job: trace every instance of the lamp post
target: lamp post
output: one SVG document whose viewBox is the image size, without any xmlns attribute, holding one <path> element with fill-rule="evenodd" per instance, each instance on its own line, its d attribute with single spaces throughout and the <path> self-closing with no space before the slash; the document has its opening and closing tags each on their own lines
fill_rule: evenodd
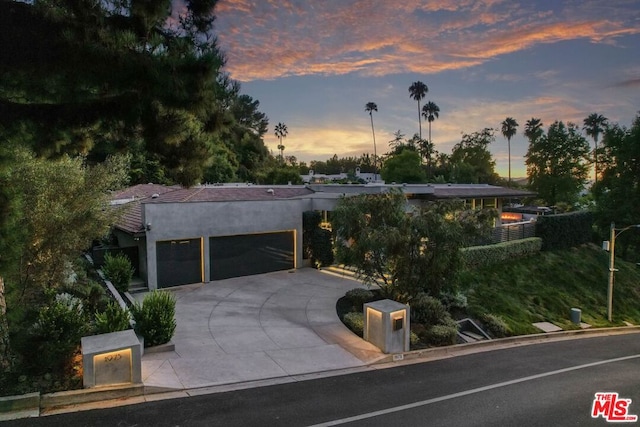
<svg viewBox="0 0 640 427">
<path fill-rule="evenodd" d="M 610 245 L 609 249 L 610 253 L 609 272 L 608 291 L 608 307 L 607 305 L 608 321 L 611 322 L 612 320 L 612 309 L 613 297 L 614 275 L 615 271 L 617 271 L 614 266 L 615 264 L 615 241 L 618 236 L 623 232 L 629 229 L 634 228 L 640 228 L 640 224 L 631 225 L 620 229 L 615 229 L 615 223 L 611 221 L 610 230 Z"/>
</svg>

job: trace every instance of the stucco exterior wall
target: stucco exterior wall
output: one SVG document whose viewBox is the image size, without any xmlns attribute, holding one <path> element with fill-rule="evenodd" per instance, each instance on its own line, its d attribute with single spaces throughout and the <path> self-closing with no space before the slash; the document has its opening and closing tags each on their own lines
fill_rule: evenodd
<svg viewBox="0 0 640 427">
<path fill-rule="evenodd" d="M 142 208 L 143 224 L 147 225 L 146 238 L 147 282 L 150 289 L 157 289 L 156 242 L 166 240 L 203 238 L 204 281 L 210 281 L 209 248 L 209 237 L 296 230 L 295 260 L 297 269 L 302 267 L 302 215 L 305 210 L 311 209 L 310 199 L 288 199 L 282 200 L 203 202 L 155 203 L 143 203 Z"/>
</svg>

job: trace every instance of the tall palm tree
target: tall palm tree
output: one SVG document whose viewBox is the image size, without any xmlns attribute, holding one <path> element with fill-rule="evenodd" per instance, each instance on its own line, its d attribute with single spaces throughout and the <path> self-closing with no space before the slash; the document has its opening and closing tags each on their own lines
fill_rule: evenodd
<svg viewBox="0 0 640 427">
<path fill-rule="evenodd" d="M 595 177 L 594 182 L 597 183 L 598 168 L 597 157 L 598 139 L 600 134 L 604 132 L 607 127 L 608 123 L 608 119 L 602 115 L 595 113 L 593 113 L 583 120 L 584 125 L 583 129 L 585 130 L 586 134 L 594 139 L 594 157 Z"/>
<path fill-rule="evenodd" d="M 543 133 L 542 127 L 543 125 L 540 118 L 531 118 L 526 122 L 525 127 L 524 134 L 527 139 L 532 143 L 536 141 Z"/>
<path fill-rule="evenodd" d="M 279 122 L 275 127 L 275 136 L 279 139 L 279 143 L 277 147 L 280 152 L 280 159 L 282 163 L 284 163 L 284 159 L 283 152 L 285 148 L 285 147 L 282 143 L 282 139 L 286 137 L 288 133 L 288 131 L 287 126 L 283 123 Z"/>
<path fill-rule="evenodd" d="M 421 131 L 421 114 L 420 101 L 425 98 L 428 89 L 427 85 L 420 81 L 415 81 L 417 82 L 413 82 L 409 88 L 410 97 L 418 102 L 418 107 L 419 129 L 419 136 L 422 140 Z"/>
<path fill-rule="evenodd" d="M 428 101 L 422 108 L 422 116 L 428 121 L 429 125 L 429 137 L 428 139 L 430 144 L 432 142 L 431 137 L 431 124 L 435 119 L 439 117 L 440 108 L 432 101 Z"/>
<path fill-rule="evenodd" d="M 508 141 L 508 169 L 509 167 L 508 176 L 508 185 L 511 186 L 511 158 L 510 141 L 512 137 L 516 134 L 516 128 L 519 126 L 516 120 L 508 116 L 501 124 L 501 131 L 503 135 Z"/>
<path fill-rule="evenodd" d="M 373 121 L 372 112 L 378 112 L 377 104 L 373 102 L 368 102 L 365 106 L 365 111 L 369 113 L 371 120 L 372 133 L 373 137 L 374 151 L 374 181 L 377 181 L 377 154 L 375 136 L 374 126 Z"/>
</svg>

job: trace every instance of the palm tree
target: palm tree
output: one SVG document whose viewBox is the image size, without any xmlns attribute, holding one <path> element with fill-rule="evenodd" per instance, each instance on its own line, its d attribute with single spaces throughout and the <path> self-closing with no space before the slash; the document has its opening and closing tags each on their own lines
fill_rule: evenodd
<svg viewBox="0 0 640 427">
<path fill-rule="evenodd" d="M 375 134 L 372 113 L 373 111 L 378 112 L 377 104 L 373 102 L 368 102 L 365 106 L 365 111 L 369 113 L 371 120 L 372 133 L 373 137 L 374 151 L 374 181 L 377 181 L 377 154 L 375 138 Z"/>
<path fill-rule="evenodd" d="M 285 147 L 282 143 L 282 139 L 286 137 L 288 133 L 288 131 L 287 126 L 283 123 L 279 122 L 275 127 L 275 136 L 279 139 L 279 143 L 277 147 L 280 152 L 280 158 L 282 163 L 284 163 L 284 159 L 283 152 L 285 148 Z"/>
<path fill-rule="evenodd" d="M 439 117 L 440 108 L 432 101 L 428 101 L 422 108 L 422 116 L 428 121 L 429 125 L 429 137 L 428 139 L 430 144 L 432 142 L 431 137 L 431 124 L 435 119 Z"/>
<path fill-rule="evenodd" d="M 595 174 L 595 178 L 594 182 L 597 183 L 598 168 L 597 157 L 598 139 L 600 134 L 604 132 L 607 127 L 608 123 L 608 119 L 602 115 L 595 113 L 593 113 L 583 120 L 584 125 L 583 129 L 585 130 L 587 135 L 592 137 L 594 140 L 594 158 Z"/>
<path fill-rule="evenodd" d="M 543 125 L 540 118 L 531 118 L 526 122 L 525 127 L 524 134 L 531 143 L 535 142 L 543 133 L 542 127 Z"/>
<path fill-rule="evenodd" d="M 516 134 L 516 128 L 519 126 L 516 120 L 508 116 L 501 124 L 502 128 L 501 129 L 503 136 L 507 139 L 508 143 L 508 186 L 512 185 L 511 184 L 511 158 L 510 141 L 512 137 Z"/>
<path fill-rule="evenodd" d="M 419 129 L 419 136 L 422 140 L 421 131 L 421 114 L 420 101 L 425 97 L 428 90 L 427 85 L 420 81 L 415 81 L 417 82 L 413 82 L 409 88 L 410 97 L 418 102 L 418 107 Z"/>
</svg>

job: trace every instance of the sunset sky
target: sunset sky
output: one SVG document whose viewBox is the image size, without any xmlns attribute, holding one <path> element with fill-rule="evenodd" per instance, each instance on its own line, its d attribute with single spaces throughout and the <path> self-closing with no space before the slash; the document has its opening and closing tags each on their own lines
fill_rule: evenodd
<svg viewBox="0 0 640 427">
<path fill-rule="evenodd" d="M 242 92 L 260 101 L 260 110 L 270 118 L 269 130 L 264 142 L 277 154 L 274 126 L 279 122 L 286 123 L 289 133 L 284 142 L 286 155 L 294 155 L 301 161 L 325 160 L 335 154 L 341 157 L 373 152 L 370 118 L 364 109 L 366 102 L 375 102 L 379 109 L 374 118 L 378 154 L 385 153 L 397 130 L 409 137 L 418 132 L 418 103 L 409 97 L 408 87 L 415 81 L 422 81 L 430 88 L 423 102 L 434 101 L 440 108 L 440 118 L 432 123 L 432 139 L 438 151 L 448 153 L 461 136 L 490 126 L 497 129 L 495 142 L 490 146 L 500 175 L 507 175 L 507 142 L 499 132 L 500 122 L 510 115 L 519 122 L 518 134 L 512 139 L 512 177 L 526 176 L 524 157 L 528 145 L 522 133 L 527 119 L 540 117 L 546 127 L 557 119 L 582 125 L 582 120 L 593 111 L 605 115 L 610 121 L 629 126 L 640 108 L 640 1 L 636 0 L 421 0 L 220 0 L 216 8 L 218 42 L 227 55 L 226 71 L 242 84 Z M 423 122 L 423 138 L 427 138 L 428 124 Z"/>
</svg>

